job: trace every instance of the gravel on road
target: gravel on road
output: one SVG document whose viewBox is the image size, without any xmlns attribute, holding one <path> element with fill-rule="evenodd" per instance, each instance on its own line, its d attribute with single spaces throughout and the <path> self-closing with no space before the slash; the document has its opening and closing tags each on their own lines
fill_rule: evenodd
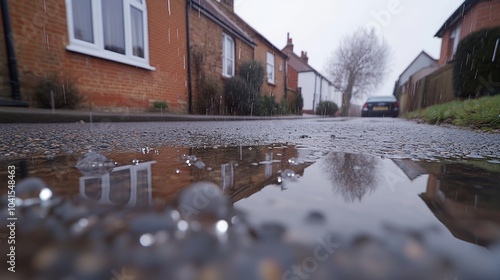
<svg viewBox="0 0 500 280">
<path fill-rule="evenodd" d="M 183 147 L 197 147 L 244 146 L 277 143 L 288 143 L 310 145 L 335 151 L 368 154 L 382 157 L 430 160 L 442 158 L 500 159 L 500 134 L 482 132 L 473 130 L 429 125 L 400 119 L 323 118 L 325 119 L 267 120 L 212 122 L 159 122 L 127 123 L 112 122 L 47 124 L 3 124 L 0 128 L 0 159 L 9 159 L 33 157 L 52 157 L 60 155 L 78 155 L 89 150 L 106 153 L 112 151 L 116 152 L 138 150 L 142 147 L 158 147 L 162 146 Z"/>
</svg>

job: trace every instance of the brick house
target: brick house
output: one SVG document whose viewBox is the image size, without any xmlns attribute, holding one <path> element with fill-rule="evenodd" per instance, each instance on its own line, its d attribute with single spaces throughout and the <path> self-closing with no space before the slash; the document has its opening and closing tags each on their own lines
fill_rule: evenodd
<svg viewBox="0 0 500 280">
<path fill-rule="evenodd" d="M 223 98 L 221 90 L 225 80 L 238 74 L 238 69 L 242 63 L 253 60 L 259 61 L 266 69 L 267 73 L 262 89 L 262 94 L 275 97 L 278 103 L 286 94 L 285 90 L 286 78 L 286 66 L 287 56 L 271 43 L 261 34 L 253 28 L 234 12 L 234 0 L 197 0 L 191 2 L 191 9 L 189 15 L 191 58 L 191 66 L 193 98 L 193 106 L 198 113 L 220 113 L 223 108 Z M 218 98 L 204 96 L 209 89 L 200 85 L 207 76 L 211 83 L 217 83 L 220 93 Z M 203 112 L 206 101 L 218 103 L 214 112 Z"/>
<path fill-rule="evenodd" d="M 189 42 L 191 53 L 191 67 L 193 106 L 195 112 L 202 113 L 222 113 L 224 106 L 224 100 L 222 90 L 224 80 L 235 76 L 241 64 L 254 58 L 254 49 L 255 43 L 251 36 L 229 17 L 223 5 L 231 5 L 230 1 L 222 1 L 221 3 L 210 0 L 197 0 L 195 1 L 190 1 L 190 8 L 188 20 L 189 28 Z M 202 86 L 203 80 L 205 80 L 205 84 L 218 84 L 218 89 L 214 94 L 218 96 L 205 97 L 207 89 Z M 215 111 L 209 112 L 203 112 L 206 102 L 215 102 Z"/>
<path fill-rule="evenodd" d="M 0 57 L 8 58 L 5 37 L 12 38 L 12 49 L 17 60 L 18 87 L 22 100 L 31 106 L 37 106 L 35 91 L 39 82 L 50 76 L 56 75 L 63 79 L 70 79 L 85 97 L 82 107 L 95 110 L 148 110 L 155 101 L 165 101 L 172 112 L 187 113 L 189 108 L 186 32 L 186 1 L 158 0 L 154 1 L 140 0 L 18 0 L 1 2 L 6 4 L 1 11 L 10 16 L 11 33 L 2 29 L 3 35 L 9 34 L 0 38 Z M 15 91 L 13 76 L 8 64 L 3 62 L 0 66 L 0 98 L 7 103 L 13 99 L 9 93 Z"/>
<path fill-rule="evenodd" d="M 224 1 L 224 0 L 219 2 L 223 5 L 221 5 L 225 10 L 227 15 L 233 20 L 248 34 L 249 34 L 254 41 L 254 59 L 260 62 L 266 66 L 267 75 L 262 89 L 262 93 L 268 96 L 274 96 L 278 102 L 286 96 L 285 83 L 286 85 L 286 65 L 288 58 L 288 56 L 275 46 L 266 38 L 260 33 L 252 27 L 234 12 L 234 0 Z"/>
<path fill-rule="evenodd" d="M 335 91 L 333 83 L 327 78 L 308 64 L 309 59 L 306 52 L 302 51 L 300 56 L 294 53 L 294 47 L 292 38 L 288 34 L 287 44 L 283 49 L 284 53 L 289 56 L 289 59 L 287 67 L 287 86 L 291 91 L 300 89 L 304 102 L 303 112 L 311 114 L 315 112 L 317 105 L 322 101 L 331 101 L 337 104 L 340 108 L 342 104 L 342 97 L 340 93 Z"/>
<path fill-rule="evenodd" d="M 442 39 L 441 52 L 439 62 L 438 60 L 439 65 L 444 65 L 452 61 L 460 41 L 468 35 L 485 28 L 500 26 L 500 0 L 466 0 L 446 21 L 434 36 Z"/>
</svg>

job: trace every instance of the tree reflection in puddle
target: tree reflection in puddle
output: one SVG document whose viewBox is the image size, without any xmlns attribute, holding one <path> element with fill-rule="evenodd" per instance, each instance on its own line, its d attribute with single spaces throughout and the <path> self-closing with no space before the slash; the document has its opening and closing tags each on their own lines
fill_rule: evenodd
<svg viewBox="0 0 500 280">
<path fill-rule="evenodd" d="M 35 176 L 43 180 L 64 203 L 52 202 L 47 216 L 40 215 L 38 206 L 20 207 L 17 238 L 29 247 L 20 247 L 17 257 L 22 265 L 29 268 L 23 275 L 30 279 L 40 275 L 55 279 L 84 272 L 94 276 L 87 279 L 103 279 L 126 263 L 136 268 L 137 279 L 173 279 L 187 271 L 193 276 L 216 275 L 220 279 L 241 279 L 241 269 L 262 276 L 271 266 L 276 280 L 287 274 L 294 265 L 314 264 L 317 269 L 308 273 L 311 279 L 351 278 L 386 279 L 390 276 L 398 279 L 411 274 L 415 279 L 452 278 L 497 279 L 500 274 L 496 262 L 500 253 L 495 247 L 500 239 L 499 172 L 455 162 L 434 163 L 381 159 L 363 155 L 332 153 L 309 147 L 296 147 L 277 144 L 257 147 L 214 148 L 170 148 L 142 149 L 136 153 L 106 155 L 119 163 L 110 173 L 84 177 L 74 168 L 76 161 L 74 157 L 2 163 L 0 183 L 4 184 L 6 165 L 14 164 L 19 167 L 20 177 Z M 205 219 L 186 219 L 180 210 L 183 204 L 196 208 L 205 201 L 194 190 L 190 193 L 185 190 L 192 182 L 209 181 L 212 187 L 219 190 L 231 215 L 217 216 L 207 224 Z M 312 258 L 318 246 L 334 241 L 336 246 L 322 262 Z M 100 260 L 98 265 L 82 266 L 88 258 Z M 220 203 L 211 203 L 211 209 L 217 209 Z M 44 261 L 48 253 L 54 263 Z M 487 246 L 488 250 L 471 244 Z M 294 180 L 284 180 L 288 175 Z"/>
<path fill-rule="evenodd" d="M 347 202 L 361 201 L 364 196 L 374 191 L 378 185 L 376 181 L 377 165 L 378 162 L 376 158 L 358 154 L 331 153 L 322 160 L 323 171 L 325 175 L 332 183 L 332 188 L 334 193 L 342 196 L 345 200 Z"/>
</svg>

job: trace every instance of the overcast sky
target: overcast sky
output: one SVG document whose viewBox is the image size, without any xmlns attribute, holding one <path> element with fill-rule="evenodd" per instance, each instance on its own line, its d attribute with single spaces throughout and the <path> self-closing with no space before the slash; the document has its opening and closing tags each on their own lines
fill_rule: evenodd
<svg viewBox="0 0 500 280">
<path fill-rule="evenodd" d="M 235 10 L 237 14 L 274 44 L 281 49 L 285 46 L 288 32 L 293 40 L 295 53 L 299 55 L 301 51 L 308 51 L 309 65 L 326 75 L 325 65 L 332 52 L 337 48 L 339 40 L 346 35 L 352 34 L 357 28 L 367 26 L 376 26 L 382 36 L 392 48 L 393 58 L 389 73 L 382 83 L 378 90 L 370 95 L 388 95 L 392 94 L 395 82 L 401 74 L 423 49 L 434 58 L 439 58 L 441 44 L 439 39 L 433 36 L 450 16 L 465 0 L 359 0 L 355 1 L 331 0 L 235 0 Z"/>
</svg>

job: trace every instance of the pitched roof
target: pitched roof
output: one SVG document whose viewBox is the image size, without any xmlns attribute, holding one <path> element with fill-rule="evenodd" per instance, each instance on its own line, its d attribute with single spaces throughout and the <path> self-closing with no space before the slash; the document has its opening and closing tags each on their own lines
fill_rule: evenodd
<svg viewBox="0 0 500 280">
<path fill-rule="evenodd" d="M 222 6 L 218 6 L 220 7 L 224 10 L 229 13 L 237 19 L 240 23 L 246 25 L 244 26 L 251 30 L 251 37 L 254 38 L 253 34 L 254 35 L 264 42 L 267 45 L 275 51 L 281 56 L 286 59 L 289 57 L 286 54 L 282 52 L 282 50 L 277 47 L 272 43 L 263 35 L 254 28 L 241 17 L 236 13 L 234 11 L 230 10 L 226 7 Z"/>
<path fill-rule="evenodd" d="M 399 77 L 400 80 L 401 78 L 401 76 L 416 62 L 419 58 L 423 56 L 427 57 L 431 60 L 435 62 L 437 65 L 438 61 L 439 60 L 437 60 L 428 54 L 427 52 L 423 51 L 407 66 L 407 67 L 402 73 Z"/>
<path fill-rule="evenodd" d="M 249 34 L 248 34 L 241 28 L 231 19 L 230 19 L 218 5 L 210 0 L 192 0 L 190 1 L 194 8 L 198 9 L 198 11 L 202 13 L 218 24 L 222 26 L 229 32 L 241 39 L 246 43 L 252 46 L 256 45 L 253 40 Z"/>
<path fill-rule="evenodd" d="M 443 35 L 445 31 L 455 24 L 477 4 L 484 1 L 490 1 L 488 0 L 465 0 L 460 6 L 445 22 L 435 35 L 435 37 L 442 38 Z"/>
<path fill-rule="evenodd" d="M 304 72 L 313 71 L 314 69 L 308 65 L 308 64 L 301 60 L 301 58 L 295 54 L 296 53 L 284 51 L 284 53 L 288 55 L 290 59 L 289 60 L 289 66 L 296 70 L 298 72 Z"/>
<path fill-rule="evenodd" d="M 313 68 L 308 64 L 303 61 L 300 57 L 293 52 L 284 48 L 283 52 L 289 56 L 289 58 L 288 65 L 297 71 L 298 73 L 313 72 L 317 75 L 320 76 L 330 84 L 334 84 L 332 82 L 318 71 Z"/>
</svg>

